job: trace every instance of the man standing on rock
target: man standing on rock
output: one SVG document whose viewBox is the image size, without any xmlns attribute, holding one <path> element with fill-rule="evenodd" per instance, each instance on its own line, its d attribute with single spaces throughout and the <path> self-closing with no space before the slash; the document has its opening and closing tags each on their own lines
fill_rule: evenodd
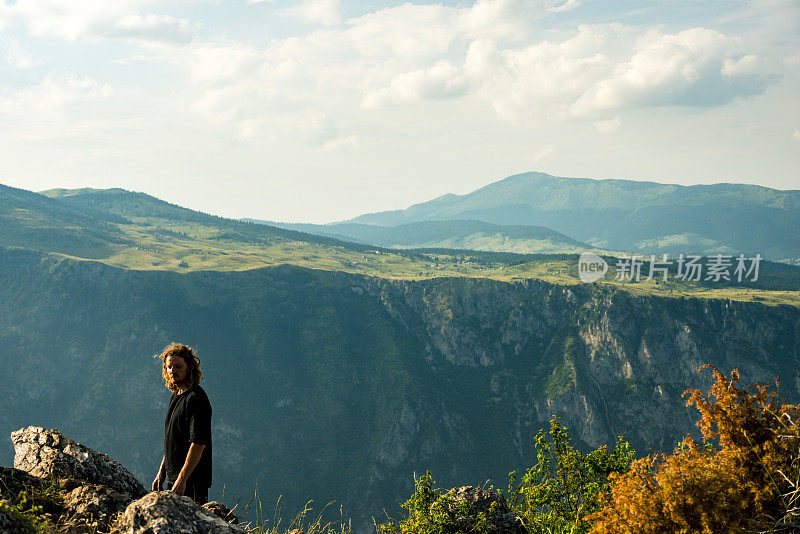
<svg viewBox="0 0 800 534">
<path fill-rule="evenodd" d="M 179 495 L 185 495 L 202 505 L 208 501 L 208 489 L 211 485 L 212 457 L 211 426 L 212 409 L 205 391 L 199 386 L 202 376 L 200 361 L 189 346 L 173 343 L 166 347 L 161 354 L 156 356 L 162 360 L 162 374 L 166 386 L 172 393 L 165 421 L 164 454 L 158 473 L 152 484 L 152 491 L 170 490 Z"/>
</svg>

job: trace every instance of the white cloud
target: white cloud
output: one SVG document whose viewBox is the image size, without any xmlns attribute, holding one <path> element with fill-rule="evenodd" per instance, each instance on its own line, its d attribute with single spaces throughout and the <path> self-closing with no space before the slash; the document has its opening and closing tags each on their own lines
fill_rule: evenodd
<svg viewBox="0 0 800 534">
<path fill-rule="evenodd" d="M 793 134 L 793 136 L 796 140 L 800 141 L 800 129 L 796 129 Z"/>
<path fill-rule="evenodd" d="M 570 110 L 577 115 L 590 115 L 600 111 L 629 107 L 671 105 L 706 106 L 722 104 L 737 96 L 760 93 L 769 81 L 767 67 L 753 54 L 742 54 L 743 43 L 713 30 L 702 28 L 694 28 L 674 34 L 663 35 L 655 31 L 649 32 L 640 38 L 634 53 L 629 59 L 618 62 L 613 72 L 598 80 L 582 94 Z"/>
<path fill-rule="evenodd" d="M 571 10 L 576 8 L 582 4 L 582 0 L 565 0 L 559 4 L 553 5 L 549 7 L 548 11 L 553 12 L 563 12 Z"/>
<path fill-rule="evenodd" d="M 551 144 L 548 144 L 532 156 L 532 160 L 537 162 L 543 159 L 555 151 L 555 147 Z"/>
<path fill-rule="evenodd" d="M 8 39 L 6 42 L 6 51 L 5 58 L 9 65 L 15 68 L 26 69 L 41 66 L 42 62 L 34 58 L 27 48 L 15 39 Z"/>
<path fill-rule="evenodd" d="M 471 7 L 459 10 L 459 16 L 456 22 L 458 31 L 468 38 L 492 38 L 500 40 L 521 40 L 531 35 L 537 21 L 547 14 L 547 2 L 524 0 L 476 0 Z"/>
<path fill-rule="evenodd" d="M 185 19 L 177 19 L 171 16 L 151 14 L 145 15 L 128 15 L 120 19 L 107 35 L 111 37 L 138 40 L 147 40 L 177 42 L 189 42 L 197 26 L 191 24 Z"/>
<path fill-rule="evenodd" d="M 619 116 L 617 116 L 612 119 L 601 121 L 596 121 L 594 124 L 598 132 L 605 134 L 612 133 L 616 132 L 619 128 L 621 124 L 621 120 Z"/>
<path fill-rule="evenodd" d="M 87 99 L 107 98 L 111 93 L 111 88 L 107 85 L 101 85 L 92 78 L 73 75 L 59 75 L 51 73 L 39 84 L 7 94 L 0 93 L 0 113 L 18 113 L 29 114 L 50 112 Z"/>
<path fill-rule="evenodd" d="M 632 108 L 673 105 L 686 106 L 713 106 L 762 91 L 773 79 L 770 64 L 744 42 L 711 29 L 695 28 L 671 34 L 655 29 L 617 24 L 584 25 L 570 32 L 550 33 L 547 41 L 533 33 L 537 21 L 549 12 L 575 8 L 577 1 L 479 0 L 466 7 L 406 4 L 379 10 L 300 37 L 276 39 L 261 47 L 232 41 L 195 42 L 163 52 L 190 75 L 185 95 L 192 103 L 190 108 L 224 127 L 234 138 L 250 140 L 284 134 L 296 115 L 303 124 L 306 113 L 324 111 L 335 125 L 337 113 L 376 112 L 383 107 L 467 97 L 483 100 L 504 121 L 592 119 L 599 132 L 610 133 L 619 128 L 621 111 Z M 310 136 L 315 147 L 340 136 L 328 133 L 322 141 Z M 332 13 L 342 8 L 338 1 L 326 4 Z M 294 7 L 309 7 L 313 2 L 304 1 Z M 338 23 L 340 14 L 326 20 Z"/>
<path fill-rule="evenodd" d="M 341 149 L 358 149 L 360 146 L 360 138 L 356 135 L 351 135 L 353 136 L 341 137 L 326 141 L 321 148 L 326 151 L 331 151 Z"/>
<path fill-rule="evenodd" d="M 303 0 L 300 3 L 289 8 L 285 11 L 287 15 L 295 17 L 310 23 L 319 24 L 326 26 L 332 26 L 340 23 L 343 15 L 341 0 Z"/>
<path fill-rule="evenodd" d="M 116 0 L 112 1 L 96 0 L 19 0 L 13 4 L 5 0 L 0 0 L 6 20 L 21 20 L 33 35 L 54 35 L 70 41 L 85 40 L 122 39 L 169 42 L 174 41 L 188 41 L 195 28 L 188 20 L 175 18 L 170 16 L 138 13 L 142 8 L 155 2 L 151 0 Z"/>
<path fill-rule="evenodd" d="M 372 108 L 381 107 L 388 104 L 397 104 L 407 102 L 417 102 L 425 100 L 436 100 L 449 98 L 464 94 L 468 87 L 460 69 L 447 62 L 439 62 L 428 69 L 402 73 L 392 78 L 387 87 L 372 91 L 365 95 L 362 104 L 365 108 Z"/>
<path fill-rule="evenodd" d="M 239 122 L 236 127 L 237 133 L 237 139 L 240 141 L 250 141 L 258 138 L 263 126 L 258 119 L 246 119 Z"/>
</svg>

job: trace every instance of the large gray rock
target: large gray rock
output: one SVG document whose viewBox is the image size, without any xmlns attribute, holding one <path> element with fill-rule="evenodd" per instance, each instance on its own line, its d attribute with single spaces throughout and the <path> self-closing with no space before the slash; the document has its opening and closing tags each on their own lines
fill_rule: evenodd
<svg viewBox="0 0 800 534">
<path fill-rule="evenodd" d="M 52 475 L 58 478 L 74 478 L 92 483 L 105 485 L 120 493 L 126 494 L 133 498 L 138 498 L 146 494 L 146 490 L 140 481 L 118 462 L 110 458 L 107 454 L 99 453 L 61 435 L 57 430 L 31 426 L 12 433 L 11 437 L 15 450 L 14 467 L 35 476 L 44 478 Z"/>
<path fill-rule="evenodd" d="M 231 524 L 196 504 L 192 499 L 168 491 L 152 492 L 142 498 L 131 503 L 117 521 L 115 527 L 120 534 L 246 534 L 246 530 L 237 525 Z"/>
<path fill-rule="evenodd" d="M 459 532 L 474 532 L 480 513 L 486 518 L 486 529 L 492 534 L 524 534 L 526 530 L 516 515 L 509 507 L 504 497 L 494 492 L 471 486 L 465 486 L 451 489 L 444 495 L 452 500 L 449 512 Z M 463 513 L 459 504 L 465 501 L 468 503 L 467 512 Z"/>
</svg>

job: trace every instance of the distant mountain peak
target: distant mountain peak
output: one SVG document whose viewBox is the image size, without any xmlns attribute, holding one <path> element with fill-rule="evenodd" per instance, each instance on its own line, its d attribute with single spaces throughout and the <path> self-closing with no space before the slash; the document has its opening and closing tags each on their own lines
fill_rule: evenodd
<svg viewBox="0 0 800 534">
<path fill-rule="evenodd" d="M 713 253 L 723 251 L 758 253 L 773 259 L 790 259 L 800 257 L 800 194 L 798 190 L 778 190 L 756 185 L 724 183 L 692 186 L 620 179 L 564 178 L 536 171 L 511 175 L 464 195 L 443 195 L 431 201 L 415 204 L 403 210 L 365 214 L 347 222 L 384 226 L 395 226 L 424 221 L 445 221 L 474 220 L 506 226 L 540 226 L 549 228 L 578 240 L 608 249 L 645 253 Z"/>
</svg>

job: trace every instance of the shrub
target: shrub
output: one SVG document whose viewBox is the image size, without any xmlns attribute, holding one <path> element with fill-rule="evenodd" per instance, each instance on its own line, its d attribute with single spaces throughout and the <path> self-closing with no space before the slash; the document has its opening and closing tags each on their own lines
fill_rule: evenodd
<svg viewBox="0 0 800 534">
<path fill-rule="evenodd" d="M 386 524 L 376 525 L 377 533 L 382 534 L 489 534 L 489 519 L 487 515 L 491 515 L 497 502 L 492 503 L 489 514 L 472 506 L 470 502 L 463 500 L 458 500 L 433 488 L 434 482 L 429 471 L 415 481 L 415 493 L 401 506 L 407 511 L 407 517 L 400 521 L 389 520 Z"/>
<path fill-rule="evenodd" d="M 716 379 L 707 397 L 698 390 L 686 390 L 687 404 L 696 406 L 702 415 L 699 423 L 704 443 L 698 444 L 688 436 L 671 455 L 654 455 L 635 461 L 629 473 L 614 476 L 610 491 L 602 497 L 603 508 L 590 518 L 595 522 L 592 533 L 721 532 L 767 532 L 796 531 L 800 514 L 797 509 L 798 459 L 800 440 L 797 423 L 800 410 L 798 406 L 783 404 L 767 385 L 756 385 L 744 390 L 738 386 L 739 374 L 735 369 L 728 378 L 716 368 L 712 368 Z"/>
<path fill-rule="evenodd" d="M 566 429 L 557 419 L 552 419 L 549 432 L 541 431 L 534 438 L 538 462 L 522 476 L 521 483 L 517 484 L 515 472 L 510 474 L 509 497 L 513 507 L 517 509 L 526 528 L 531 532 L 554 532 L 583 533 L 589 530 L 590 524 L 583 518 L 599 509 L 598 497 L 601 491 L 607 490 L 609 483 L 608 478 L 610 473 L 623 473 L 628 470 L 634 455 L 627 442 L 620 435 L 614 448 L 610 451 L 606 445 L 586 454 L 576 449 L 572 444 Z"/>
</svg>

